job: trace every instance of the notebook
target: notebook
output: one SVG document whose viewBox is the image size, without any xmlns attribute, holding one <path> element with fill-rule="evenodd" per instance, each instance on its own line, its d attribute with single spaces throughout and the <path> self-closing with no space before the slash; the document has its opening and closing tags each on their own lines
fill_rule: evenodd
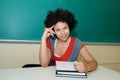
<svg viewBox="0 0 120 80">
<path fill-rule="evenodd" d="M 81 78 L 87 78 L 87 74 L 82 72 L 82 73 L 75 70 L 74 65 L 75 62 L 61 61 L 56 61 L 56 77 L 68 77 Z"/>
</svg>

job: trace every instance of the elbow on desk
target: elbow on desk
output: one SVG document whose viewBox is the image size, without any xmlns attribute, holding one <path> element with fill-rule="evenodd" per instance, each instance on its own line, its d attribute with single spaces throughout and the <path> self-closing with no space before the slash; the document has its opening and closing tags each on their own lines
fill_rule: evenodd
<svg viewBox="0 0 120 80">
<path fill-rule="evenodd" d="M 94 62 L 94 66 L 95 66 L 93 70 L 96 70 L 98 66 L 98 64 L 96 60 Z"/>
<path fill-rule="evenodd" d="M 98 64 L 96 60 L 94 60 L 89 63 L 88 64 L 87 72 L 96 70 L 98 66 Z"/>
<path fill-rule="evenodd" d="M 39 62 L 42 68 L 43 67 L 47 67 L 49 65 L 47 63 L 41 60 Z"/>
<path fill-rule="evenodd" d="M 41 65 L 41 67 L 47 67 L 49 65 L 43 65 L 45 64 Z"/>
<path fill-rule="evenodd" d="M 95 71 L 97 69 L 98 65 L 97 61 L 95 61 Z"/>
<path fill-rule="evenodd" d="M 42 63 L 41 61 L 40 65 L 41 63 L 41 67 L 47 67 L 49 65 L 46 63 Z"/>
</svg>

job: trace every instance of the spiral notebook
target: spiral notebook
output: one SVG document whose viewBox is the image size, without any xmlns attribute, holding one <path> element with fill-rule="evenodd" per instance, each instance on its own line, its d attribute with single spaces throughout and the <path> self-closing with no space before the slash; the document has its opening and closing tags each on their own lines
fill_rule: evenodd
<svg viewBox="0 0 120 80">
<path fill-rule="evenodd" d="M 75 62 L 61 61 L 56 61 L 56 77 L 68 77 L 81 78 L 87 78 L 87 74 L 83 72 L 82 73 L 75 70 L 74 65 Z"/>
</svg>

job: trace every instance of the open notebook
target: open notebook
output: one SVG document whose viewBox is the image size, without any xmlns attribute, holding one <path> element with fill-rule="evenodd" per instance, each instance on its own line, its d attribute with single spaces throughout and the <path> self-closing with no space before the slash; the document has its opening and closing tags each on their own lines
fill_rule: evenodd
<svg viewBox="0 0 120 80">
<path fill-rule="evenodd" d="M 75 70 L 74 65 L 75 62 L 61 61 L 56 61 L 56 76 L 59 77 L 73 77 L 77 78 L 75 77 L 80 78 L 87 78 L 87 74 L 85 73 L 81 73 Z"/>
</svg>

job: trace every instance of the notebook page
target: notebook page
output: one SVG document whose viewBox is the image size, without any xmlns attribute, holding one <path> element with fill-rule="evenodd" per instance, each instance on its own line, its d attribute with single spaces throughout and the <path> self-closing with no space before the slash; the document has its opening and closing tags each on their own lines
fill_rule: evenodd
<svg viewBox="0 0 120 80">
<path fill-rule="evenodd" d="M 74 64 L 75 62 L 62 61 L 56 61 L 56 70 L 65 70 L 72 71 L 76 71 L 74 67 Z"/>
</svg>

